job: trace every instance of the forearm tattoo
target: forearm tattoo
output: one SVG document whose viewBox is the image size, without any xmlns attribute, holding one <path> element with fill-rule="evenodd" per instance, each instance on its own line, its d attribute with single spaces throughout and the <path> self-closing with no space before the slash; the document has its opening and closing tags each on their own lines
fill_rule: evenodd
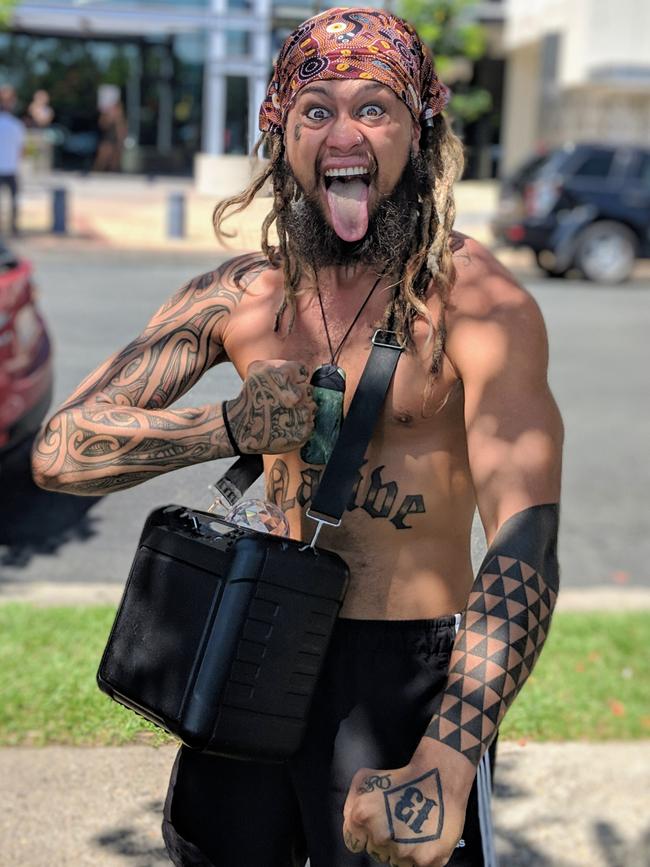
<svg viewBox="0 0 650 867">
<path fill-rule="evenodd" d="M 35 444 L 33 462 L 39 477 L 48 481 L 48 487 L 86 494 L 101 494 L 131 486 L 163 472 L 216 457 L 231 454 L 221 417 L 220 407 L 216 405 L 174 410 L 167 408 L 193 386 L 203 374 L 223 357 L 223 348 L 217 336 L 225 318 L 235 309 L 248 285 L 269 265 L 266 261 L 246 255 L 189 282 L 159 310 L 141 335 L 86 378 L 51 420 Z"/>
<path fill-rule="evenodd" d="M 487 553 L 473 586 L 451 656 L 449 674 L 445 689 L 438 698 L 436 710 L 426 735 L 455 749 L 476 765 L 494 737 L 499 724 L 533 669 L 547 637 L 559 587 L 559 572 L 557 559 L 558 505 L 534 506 L 516 514 L 503 525 Z"/>
</svg>

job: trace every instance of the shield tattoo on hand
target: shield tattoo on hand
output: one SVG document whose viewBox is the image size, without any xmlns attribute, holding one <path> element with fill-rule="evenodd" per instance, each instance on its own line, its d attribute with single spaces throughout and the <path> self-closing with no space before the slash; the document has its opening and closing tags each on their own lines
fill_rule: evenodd
<svg viewBox="0 0 650 867">
<path fill-rule="evenodd" d="M 417 844 L 439 839 L 442 831 L 444 814 L 440 776 L 436 768 L 423 776 L 395 787 L 384 793 L 384 800 L 391 837 L 396 843 L 409 844 Z"/>
</svg>

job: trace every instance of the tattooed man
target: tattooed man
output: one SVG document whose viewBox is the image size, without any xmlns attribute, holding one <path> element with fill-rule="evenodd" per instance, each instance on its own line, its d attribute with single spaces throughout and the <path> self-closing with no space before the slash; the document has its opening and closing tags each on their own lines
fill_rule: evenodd
<svg viewBox="0 0 650 867">
<path fill-rule="evenodd" d="M 340 528 L 322 532 L 320 543 L 339 552 L 351 567 L 351 581 L 311 713 L 307 737 L 299 753 L 283 766 L 234 762 L 181 749 L 174 769 L 162 827 L 170 857 L 176 865 L 283 867 L 311 862 L 311 867 L 360 867 L 375 862 L 422 867 L 494 865 L 485 799 L 490 784 L 484 762 L 500 721 L 531 672 L 546 637 L 558 587 L 556 553 L 562 424 L 547 383 L 547 342 L 542 318 L 534 301 L 479 243 L 454 233 L 453 184 L 461 170 L 461 150 L 442 114 L 448 95 L 414 29 L 396 17 L 374 9 L 332 9 L 304 23 L 283 45 L 260 117 L 268 168 L 248 190 L 215 210 L 217 232 L 228 213 L 246 206 L 263 184 L 272 183 L 272 207 L 263 227 L 261 252 L 236 259 L 190 282 L 157 312 L 142 334 L 93 373 L 45 426 L 34 451 L 34 473 L 42 486 L 86 494 L 109 493 L 191 463 L 232 456 L 235 451 L 264 454 L 267 494 L 286 512 L 295 538 L 312 536 L 306 514 L 323 469 L 300 455 L 313 427 L 312 371 L 327 363 L 345 372 L 344 410 L 349 406 L 379 324 L 397 331 L 406 345 Z M 189 408 L 172 407 L 206 370 L 229 358 L 244 379 L 241 393 L 227 402 Z M 477 506 L 490 547 L 477 575 L 472 574 L 469 533 Z"/>
</svg>

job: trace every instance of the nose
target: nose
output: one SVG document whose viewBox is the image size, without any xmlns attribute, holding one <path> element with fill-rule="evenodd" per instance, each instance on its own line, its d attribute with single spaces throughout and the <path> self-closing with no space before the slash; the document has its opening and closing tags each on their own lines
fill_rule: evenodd
<svg viewBox="0 0 650 867">
<path fill-rule="evenodd" d="M 343 152 L 351 151 L 363 143 L 364 138 L 355 121 L 351 116 L 345 113 L 340 113 L 329 128 L 327 139 L 327 146 L 332 149 Z"/>
</svg>

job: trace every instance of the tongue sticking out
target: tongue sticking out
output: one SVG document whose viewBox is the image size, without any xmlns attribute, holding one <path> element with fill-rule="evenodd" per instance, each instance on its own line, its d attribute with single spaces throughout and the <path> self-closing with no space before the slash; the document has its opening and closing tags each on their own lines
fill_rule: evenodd
<svg viewBox="0 0 650 867">
<path fill-rule="evenodd" d="M 334 179 L 327 190 L 327 199 L 333 226 L 337 235 L 345 241 L 351 242 L 359 240 L 366 234 L 368 227 L 368 197 L 369 187 L 361 180 L 353 179 L 345 182 Z"/>
</svg>

